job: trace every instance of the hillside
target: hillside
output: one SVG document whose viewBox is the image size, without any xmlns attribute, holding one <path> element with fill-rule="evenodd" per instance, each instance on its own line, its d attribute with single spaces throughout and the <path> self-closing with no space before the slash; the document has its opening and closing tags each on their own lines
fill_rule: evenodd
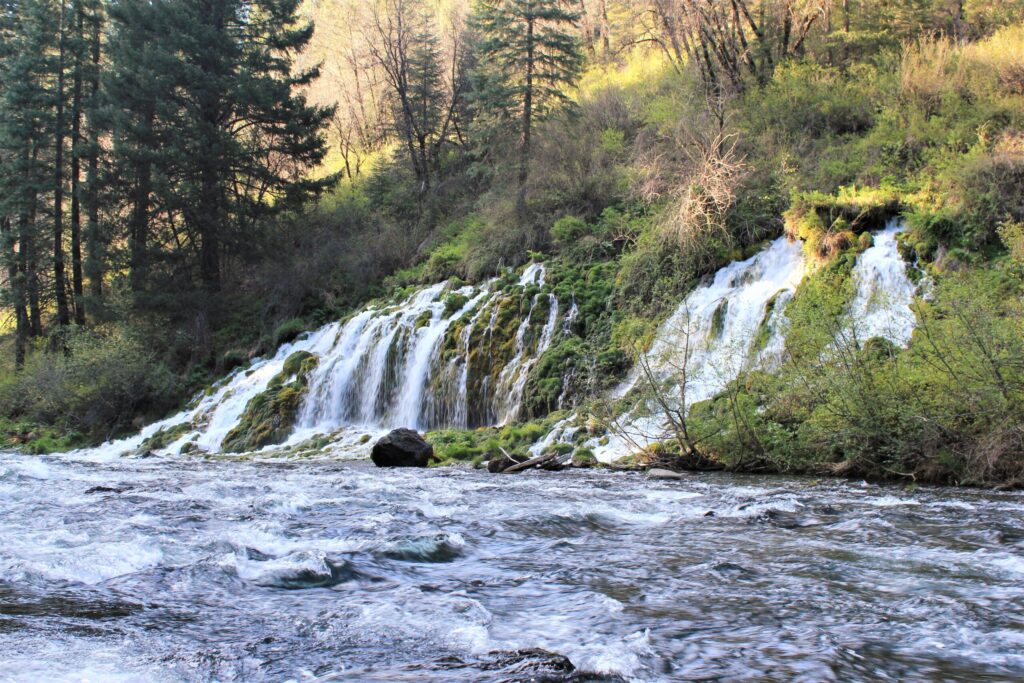
<svg viewBox="0 0 1024 683">
<path fill-rule="evenodd" d="M 221 432 L 207 446 L 244 451 L 287 440 L 296 423 L 325 438 L 346 424 L 429 428 L 444 458 L 473 461 L 542 444 L 586 458 L 610 444 L 620 444 L 618 456 L 691 467 L 861 476 L 957 484 L 1018 485 L 1024 476 L 1024 30 L 1016 2 L 704 3 L 516 0 L 461 3 L 298 1 L 121 3 L 7 2 L 0 25 L 0 218 L 4 239 L 4 342 L 0 408 L 10 443 L 40 452 L 97 444 L 176 413 L 198 394 L 210 396 L 275 354 L 280 364 L 235 412 L 234 439 Z M 711 291 L 717 274 L 740 272 L 777 245 L 790 244 L 801 274 L 761 292 L 741 325 L 736 304 Z M 686 380 L 700 345 L 728 359 L 736 342 L 744 359 L 772 347 L 772 362 L 738 364 L 704 395 Z M 380 383 L 366 389 L 372 363 L 328 371 L 327 327 L 380 350 Z M 902 291 L 910 317 L 902 334 L 864 320 Z M 296 341 L 316 357 L 312 367 L 286 369 L 282 346 Z M 877 296 L 860 285 L 859 271 L 898 252 L 874 272 Z M 623 416 L 642 414 L 658 424 L 638 437 Z M 420 347 L 416 401 L 403 394 Z M 688 301 L 683 333 L 665 334 Z M 703 295 L 718 297 L 702 319 L 696 307 Z M 528 264 L 543 264 L 542 278 L 523 273 Z"/>
</svg>

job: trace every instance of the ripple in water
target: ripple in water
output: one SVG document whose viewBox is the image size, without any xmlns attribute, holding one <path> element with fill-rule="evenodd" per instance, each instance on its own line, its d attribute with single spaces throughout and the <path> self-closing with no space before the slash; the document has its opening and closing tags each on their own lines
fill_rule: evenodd
<svg viewBox="0 0 1024 683">
<path fill-rule="evenodd" d="M 569 679 L 564 657 L 594 680 L 964 680 L 1010 680 L 1024 678 L 1024 495 L 936 489 L 911 492 L 853 483 L 706 475 L 669 483 L 602 471 L 498 477 L 471 471 L 376 471 L 364 463 L 195 462 L 172 459 L 99 463 L 70 458 L 28 458 L 0 453 L 0 681 L 471 681 Z"/>
</svg>

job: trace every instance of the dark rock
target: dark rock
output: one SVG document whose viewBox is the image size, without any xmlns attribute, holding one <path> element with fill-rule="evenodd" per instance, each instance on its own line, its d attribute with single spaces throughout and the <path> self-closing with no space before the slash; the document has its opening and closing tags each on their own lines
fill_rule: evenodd
<svg viewBox="0 0 1024 683">
<path fill-rule="evenodd" d="M 499 673 L 503 680 L 555 681 L 570 680 L 576 669 L 570 660 L 563 655 L 537 648 L 532 648 L 508 652 L 493 652 L 489 654 L 494 659 L 480 668 Z"/>
<path fill-rule="evenodd" d="M 777 527 L 785 529 L 797 529 L 821 524 L 821 521 L 815 517 L 798 513 L 775 509 L 768 509 L 756 518 L 760 521 L 767 522 Z"/>
<path fill-rule="evenodd" d="M 379 440 L 372 448 L 371 459 L 377 467 L 427 467 L 433 455 L 433 447 L 420 436 L 417 431 L 402 428 L 394 430 Z"/>
<path fill-rule="evenodd" d="M 130 489 L 127 487 L 116 487 L 99 485 L 101 486 L 95 486 L 90 488 L 85 491 L 86 494 L 113 493 L 119 494 Z"/>
<path fill-rule="evenodd" d="M 715 517 L 716 515 L 715 511 L 709 511 L 704 514 L 704 517 Z"/>
<path fill-rule="evenodd" d="M 658 468 L 649 469 L 647 476 L 649 479 L 658 480 L 679 480 L 684 478 L 681 473 L 670 470 Z"/>
</svg>

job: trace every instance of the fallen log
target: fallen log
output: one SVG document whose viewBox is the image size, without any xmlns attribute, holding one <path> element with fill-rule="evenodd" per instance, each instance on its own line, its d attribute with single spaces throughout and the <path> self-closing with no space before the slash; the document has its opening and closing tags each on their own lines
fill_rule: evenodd
<svg viewBox="0 0 1024 683">
<path fill-rule="evenodd" d="M 551 463 L 559 458 L 558 453 L 549 453 L 529 459 L 523 462 L 504 469 L 502 473 L 513 473 L 534 467 L 546 465 Z"/>
</svg>

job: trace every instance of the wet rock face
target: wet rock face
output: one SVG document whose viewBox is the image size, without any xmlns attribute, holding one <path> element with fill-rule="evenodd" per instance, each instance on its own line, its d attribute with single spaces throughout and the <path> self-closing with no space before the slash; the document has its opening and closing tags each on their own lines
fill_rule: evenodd
<svg viewBox="0 0 1024 683">
<path fill-rule="evenodd" d="M 410 429 L 396 429 L 380 439 L 372 448 L 371 459 L 377 467 L 427 467 L 433 455 L 433 447 L 421 437 L 419 433 Z"/>
<path fill-rule="evenodd" d="M 427 668 L 436 671 L 476 670 L 487 673 L 487 679 L 499 683 L 619 683 L 626 680 L 616 675 L 603 675 L 579 671 L 568 658 L 561 654 L 537 648 L 530 648 L 512 651 L 493 651 L 479 660 L 467 661 L 457 657 L 452 657 L 437 661 Z"/>
</svg>

